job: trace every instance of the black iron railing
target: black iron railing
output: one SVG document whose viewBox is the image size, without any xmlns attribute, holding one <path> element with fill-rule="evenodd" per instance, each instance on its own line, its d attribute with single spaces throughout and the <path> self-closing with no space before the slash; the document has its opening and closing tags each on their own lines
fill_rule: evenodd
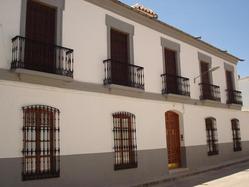
<svg viewBox="0 0 249 187">
<path fill-rule="evenodd" d="M 173 75 L 167 74 L 163 74 L 161 75 L 162 79 L 162 94 L 169 94 L 169 93 L 186 96 L 190 96 L 190 90 L 189 79 L 184 77 Z"/>
<path fill-rule="evenodd" d="M 241 91 L 233 90 L 226 90 L 227 92 L 227 104 L 237 104 L 241 105 L 243 104 L 242 101 L 242 95 Z"/>
<path fill-rule="evenodd" d="M 50 73 L 71 77 L 73 77 L 73 50 L 68 48 L 46 43 L 33 40 L 21 36 L 17 36 L 12 39 L 12 56 L 11 69 L 15 69 L 20 68 Z"/>
<path fill-rule="evenodd" d="M 120 62 L 115 60 L 109 59 L 103 61 L 104 65 L 105 76 L 104 80 L 104 84 L 106 85 L 110 84 L 114 84 L 132 87 L 142 89 L 144 89 L 144 68 L 142 67 L 131 64 L 126 63 L 124 62 Z"/>
<path fill-rule="evenodd" d="M 220 87 L 215 85 L 205 83 L 201 83 L 199 84 L 200 86 L 200 93 L 201 91 L 200 99 L 203 100 L 210 100 L 219 101 L 221 100 L 220 95 Z"/>
</svg>

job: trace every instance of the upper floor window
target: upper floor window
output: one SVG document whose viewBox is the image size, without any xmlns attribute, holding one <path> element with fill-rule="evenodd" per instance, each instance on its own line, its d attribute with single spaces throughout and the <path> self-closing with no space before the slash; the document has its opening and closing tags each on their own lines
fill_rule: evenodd
<svg viewBox="0 0 249 187">
<path fill-rule="evenodd" d="M 234 151 L 240 151 L 242 150 L 241 143 L 240 129 L 239 124 L 239 120 L 236 119 L 232 119 L 231 121 L 232 129 L 233 141 L 233 145 Z"/>
<path fill-rule="evenodd" d="M 116 170 L 121 169 L 133 168 L 137 167 L 137 152 L 136 137 L 135 116 L 133 114 L 125 112 L 121 112 L 117 113 L 113 113 L 113 125 L 114 141 L 115 161 L 114 169 Z"/>
<path fill-rule="evenodd" d="M 21 32 L 22 36 L 17 36 L 12 39 L 13 46 L 12 49 L 12 59 L 11 68 L 13 69 L 22 68 L 30 70 L 43 72 L 62 75 L 65 76 L 73 77 L 73 50 L 58 45 L 61 43 L 62 23 L 62 10 L 64 0 L 58 1 L 49 1 L 42 0 L 38 1 L 32 0 L 28 0 L 26 1 L 22 1 L 22 3 L 27 3 L 23 6 L 26 11 L 22 10 L 22 15 Z"/>
<path fill-rule="evenodd" d="M 218 139 L 217 135 L 216 120 L 213 118 L 207 118 L 205 119 L 206 125 L 207 138 L 208 150 L 208 155 L 213 155 L 218 154 L 218 143 L 217 145 Z"/>
<path fill-rule="evenodd" d="M 190 96 L 189 85 L 189 79 L 184 77 L 181 77 L 180 54 L 180 44 L 174 42 L 166 39 L 165 38 L 161 38 L 161 43 L 163 51 L 163 61 L 164 61 L 163 65 L 164 69 L 164 73 L 161 75 L 162 79 L 162 94 L 175 94 L 179 95 Z"/>
<path fill-rule="evenodd" d="M 23 170 L 22 174 L 23 180 L 29 180 L 42 178 L 59 177 L 60 173 L 59 158 L 60 149 L 59 142 L 59 110 L 48 106 L 38 105 L 33 105 L 31 106 L 23 107 L 23 117 L 24 121 L 23 132 Z"/>
<path fill-rule="evenodd" d="M 139 66 L 135 65 L 134 60 L 133 38 L 134 34 L 134 26 L 130 24 L 123 21 L 117 19 L 109 15 L 106 15 L 107 35 L 107 43 L 108 55 L 107 53 L 108 58 L 102 62 L 104 62 L 105 77 L 104 82 L 105 85 L 110 84 L 114 84 L 124 86 L 132 87 L 142 89 L 144 89 L 144 68 Z"/>
<path fill-rule="evenodd" d="M 226 88 L 227 96 L 227 104 L 237 104 L 242 105 L 242 96 L 241 92 L 235 89 L 235 87 L 234 72 L 233 67 L 232 69 L 229 65 L 225 65 L 226 71 L 225 69 L 226 80 L 227 90 Z M 230 69 L 228 68 L 230 67 Z"/>
</svg>

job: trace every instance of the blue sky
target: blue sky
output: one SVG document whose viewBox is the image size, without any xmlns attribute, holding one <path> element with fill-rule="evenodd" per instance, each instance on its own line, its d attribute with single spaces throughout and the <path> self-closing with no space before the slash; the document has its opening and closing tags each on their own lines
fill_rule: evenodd
<svg viewBox="0 0 249 187">
<path fill-rule="evenodd" d="M 203 40 L 221 49 L 225 50 L 246 61 L 238 63 L 238 74 L 243 77 L 249 75 L 249 0 L 120 0 L 123 2 L 130 5 L 137 3 L 137 2 L 155 11 L 159 15 L 159 19 L 188 33 L 194 36 L 201 36 Z"/>
</svg>

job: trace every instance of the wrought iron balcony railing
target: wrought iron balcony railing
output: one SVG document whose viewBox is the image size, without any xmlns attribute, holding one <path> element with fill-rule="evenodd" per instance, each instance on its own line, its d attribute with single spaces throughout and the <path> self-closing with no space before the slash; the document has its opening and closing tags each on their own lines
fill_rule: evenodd
<svg viewBox="0 0 249 187">
<path fill-rule="evenodd" d="M 241 91 L 233 90 L 226 90 L 227 94 L 227 104 L 237 104 L 241 105 L 243 104 L 242 99 L 242 95 Z"/>
<path fill-rule="evenodd" d="M 200 99 L 203 100 L 210 100 L 219 101 L 221 100 L 220 95 L 220 87 L 215 85 L 205 83 L 201 83 L 199 84 L 200 86 L 200 93 L 201 91 Z"/>
<path fill-rule="evenodd" d="M 173 75 L 167 74 L 163 74 L 161 75 L 162 79 L 162 94 L 169 94 L 169 93 L 186 96 L 190 96 L 190 90 L 189 79 L 184 77 Z"/>
<path fill-rule="evenodd" d="M 73 77 L 73 50 L 68 48 L 46 43 L 33 40 L 21 36 L 17 36 L 12 39 L 12 56 L 11 69 L 15 69 L 20 68 L 55 74 L 71 77 Z"/>
<path fill-rule="evenodd" d="M 115 60 L 109 59 L 103 61 L 104 65 L 105 76 L 104 80 L 104 84 L 106 85 L 110 84 L 114 84 L 132 87 L 135 88 L 144 89 L 144 68 L 142 67 L 131 64 L 126 63 L 124 62 L 120 62 Z"/>
</svg>

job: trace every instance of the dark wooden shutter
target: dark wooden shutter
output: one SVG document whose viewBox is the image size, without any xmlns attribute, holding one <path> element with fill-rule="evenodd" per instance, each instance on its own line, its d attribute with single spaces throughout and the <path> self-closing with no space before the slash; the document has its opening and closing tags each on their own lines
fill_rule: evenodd
<svg viewBox="0 0 249 187">
<path fill-rule="evenodd" d="M 111 29 L 111 49 L 112 69 L 112 80 L 114 84 L 118 84 L 125 85 L 129 86 L 129 65 L 128 67 L 129 61 L 129 57 L 128 48 L 129 50 L 128 43 L 128 34 L 117 31 L 113 29 Z"/>
<path fill-rule="evenodd" d="M 208 71 L 209 69 L 209 64 L 205 62 L 202 62 L 200 63 L 201 67 L 201 80 L 203 84 L 202 85 L 202 91 L 203 97 L 207 99 L 212 98 L 211 92 L 210 79 L 210 75 Z"/>
<path fill-rule="evenodd" d="M 52 46 L 55 42 L 55 34 L 56 28 L 55 30 L 56 18 L 56 9 L 44 5 L 32 0 L 28 0 L 27 4 L 26 21 L 26 37 L 27 39 L 25 45 L 25 68 L 52 73 L 54 72 L 55 66 L 55 50 L 53 46 Z"/>
<path fill-rule="evenodd" d="M 167 81 L 166 79 L 168 93 L 177 93 L 178 84 L 177 83 L 177 71 L 176 56 L 176 52 L 172 50 L 166 49 L 166 47 L 164 51 L 165 53 L 165 65 L 167 77 Z"/>
<path fill-rule="evenodd" d="M 202 83 L 210 84 L 210 77 L 209 73 L 206 72 L 209 70 L 209 64 L 204 62 L 201 62 L 201 77 Z"/>
<path fill-rule="evenodd" d="M 234 89 L 233 84 L 233 79 L 232 72 L 230 71 L 226 71 L 226 78 L 227 90 L 233 90 Z"/>
</svg>

